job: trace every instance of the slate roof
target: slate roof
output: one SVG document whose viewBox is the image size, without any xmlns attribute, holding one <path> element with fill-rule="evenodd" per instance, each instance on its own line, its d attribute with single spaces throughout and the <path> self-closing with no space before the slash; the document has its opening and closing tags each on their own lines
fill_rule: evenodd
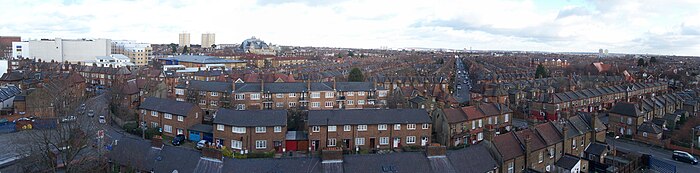
<svg viewBox="0 0 700 173">
<path fill-rule="evenodd" d="M 526 129 L 524 130 L 523 130 L 515 132 L 516 135 L 520 143 L 520 144 L 525 145 L 526 143 L 525 141 L 528 136 L 530 137 L 530 146 L 533 151 L 536 150 L 538 150 L 546 147 L 547 146 L 545 142 L 531 129 Z"/>
<path fill-rule="evenodd" d="M 446 119 L 448 123 L 454 123 L 463 122 L 467 120 L 467 116 L 465 115 L 461 109 L 455 108 L 452 108 L 448 109 L 444 109 L 443 111 Z"/>
<path fill-rule="evenodd" d="M 590 144 L 589 145 L 585 150 L 586 153 L 594 154 L 600 156 L 607 150 L 607 145 L 601 143 L 595 142 Z"/>
<path fill-rule="evenodd" d="M 663 129 L 657 125 L 653 123 L 649 122 L 644 122 L 638 127 L 637 131 L 642 132 L 652 133 L 655 134 L 659 134 L 663 132 Z"/>
<path fill-rule="evenodd" d="M 546 123 L 539 124 L 534 127 L 534 128 L 542 138 L 546 144 L 547 145 L 553 145 L 562 141 L 563 139 L 563 135 L 562 137 L 553 124 L 552 123 L 554 122 L 548 122 Z"/>
<path fill-rule="evenodd" d="M 475 145 L 474 145 L 457 150 L 449 150 L 446 154 L 452 164 L 451 164 L 457 172 L 468 173 L 481 173 L 490 171 L 497 167 L 498 165 L 495 158 L 492 157 L 487 148 L 485 143 L 480 143 Z M 473 157 L 478 156 L 480 157 Z"/>
<path fill-rule="evenodd" d="M 555 164 L 556 166 L 570 170 L 573 169 L 574 166 L 580 162 L 580 159 L 576 157 L 566 154 L 565 153 Z"/>
<path fill-rule="evenodd" d="M 368 173 L 373 172 L 416 172 L 427 173 L 434 172 L 431 167 L 427 158 L 423 153 L 417 152 L 404 152 L 400 153 L 396 153 L 384 155 L 345 155 L 343 162 L 344 172 L 364 172 Z"/>
<path fill-rule="evenodd" d="M 117 144 L 113 146 L 112 151 L 106 154 L 109 159 L 113 162 L 122 165 L 130 165 L 134 167 L 139 170 L 150 170 L 155 168 L 155 159 L 161 150 L 152 148 L 150 141 L 145 140 L 137 138 L 126 137 L 122 137 Z"/>
<path fill-rule="evenodd" d="M 213 126 L 211 125 L 199 124 L 195 124 L 188 128 L 189 130 L 200 131 L 198 132 L 212 133 L 213 131 Z"/>
<path fill-rule="evenodd" d="M 227 172 L 236 172 L 259 173 L 297 173 L 320 172 L 324 172 L 322 166 L 321 160 L 319 158 L 299 157 L 294 158 L 266 159 L 238 159 L 224 158 L 224 169 Z"/>
<path fill-rule="evenodd" d="M 268 126 L 286 126 L 287 122 L 287 110 L 234 110 L 222 108 L 219 108 L 214 115 L 214 124 L 221 124 L 233 126 L 247 127 Z"/>
<path fill-rule="evenodd" d="M 505 161 L 508 160 L 515 158 L 524 154 L 523 149 L 520 145 L 518 141 L 518 140 L 513 132 L 511 132 L 504 134 L 495 136 L 494 139 L 493 143 L 496 148 L 500 154 L 502 159 Z"/>
<path fill-rule="evenodd" d="M 375 90 L 374 83 L 370 82 L 336 82 L 336 90 L 339 91 L 370 91 Z M 325 84 L 329 86 L 333 86 L 333 82 L 326 82 Z M 378 86 L 377 86 L 376 90 L 384 90 L 384 87 Z"/>
<path fill-rule="evenodd" d="M 195 108 L 195 105 L 191 103 L 178 101 L 169 99 L 153 97 L 147 97 L 142 104 L 141 102 L 140 108 L 143 109 L 155 111 L 168 113 L 176 115 L 187 116 L 190 111 Z"/>
<path fill-rule="evenodd" d="M 232 83 L 226 82 L 207 81 L 193 80 L 188 80 L 190 81 L 186 81 L 180 82 L 176 88 L 184 88 L 199 91 L 204 91 L 230 93 L 232 90 Z"/>
<path fill-rule="evenodd" d="M 610 111 L 610 113 L 614 113 L 622 115 L 629 116 L 638 117 L 643 115 L 640 110 L 638 105 L 634 103 L 626 102 L 620 102 L 616 104 L 615 105 Z"/>
<path fill-rule="evenodd" d="M 172 147 L 168 146 L 163 148 L 158 156 L 156 156 L 160 158 L 155 158 L 155 165 L 154 172 L 170 173 L 176 170 L 179 172 L 194 172 L 195 167 L 198 165 L 198 161 L 202 155 L 199 151 L 193 150 L 188 148 L 178 147 Z"/>
<path fill-rule="evenodd" d="M 309 111 L 308 120 L 308 125 L 345 125 L 378 124 L 384 124 L 427 123 L 431 123 L 431 120 L 426 111 L 421 109 L 363 109 L 361 110 L 329 110 Z"/>
</svg>

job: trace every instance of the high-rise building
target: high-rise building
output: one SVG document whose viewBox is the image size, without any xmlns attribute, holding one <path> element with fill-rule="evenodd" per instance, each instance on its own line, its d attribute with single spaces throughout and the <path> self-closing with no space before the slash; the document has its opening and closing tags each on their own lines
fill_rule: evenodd
<svg viewBox="0 0 700 173">
<path fill-rule="evenodd" d="M 201 47 L 204 48 L 211 48 L 215 43 L 215 33 L 203 33 L 201 39 Z"/>
<path fill-rule="evenodd" d="M 111 40 L 107 39 L 65 39 L 58 38 L 54 39 L 31 40 L 23 42 L 13 42 L 12 45 L 19 46 L 22 48 L 17 47 L 13 49 L 12 55 L 20 56 L 26 58 L 33 58 L 40 59 L 44 61 L 50 61 L 52 60 L 62 62 L 66 61 L 73 62 L 80 62 L 93 59 L 97 56 L 109 56 L 111 53 Z"/>
<path fill-rule="evenodd" d="M 179 34 L 179 45 L 180 47 L 184 47 L 185 46 L 190 47 L 190 33 L 186 33 L 184 32 Z"/>
<path fill-rule="evenodd" d="M 19 42 L 21 41 L 21 37 L 17 36 L 0 36 L 0 58 L 7 58 L 12 57 L 12 51 L 13 47 L 12 46 L 12 42 Z"/>
<path fill-rule="evenodd" d="M 129 40 L 118 40 L 112 42 L 112 54 L 122 54 L 128 57 L 132 63 L 139 66 L 143 65 L 147 65 L 153 58 L 151 45 L 147 43 L 139 43 L 135 41 Z"/>
</svg>

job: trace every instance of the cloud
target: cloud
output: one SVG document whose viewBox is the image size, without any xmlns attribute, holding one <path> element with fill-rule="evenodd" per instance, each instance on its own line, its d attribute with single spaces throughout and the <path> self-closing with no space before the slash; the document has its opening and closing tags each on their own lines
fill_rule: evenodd
<svg viewBox="0 0 700 173">
<path fill-rule="evenodd" d="M 560 10 L 556 18 L 559 19 L 560 19 L 572 16 L 587 16 L 592 14 L 589 10 L 584 7 L 576 6 L 578 7 L 567 8 Z"/>
</svg>

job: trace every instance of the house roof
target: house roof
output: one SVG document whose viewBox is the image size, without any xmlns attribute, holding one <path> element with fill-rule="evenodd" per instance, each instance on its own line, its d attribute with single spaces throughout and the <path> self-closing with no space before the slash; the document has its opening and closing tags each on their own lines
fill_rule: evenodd
<svg viewBox="0 0 700 173">
<path fill-rule="evenodd" d="M 580 161 L 580 159 L 574 156 L 573 156 L 566 154 L 565 153 L 555 164 L 556 166 L 569 170 L 573 169 Z"/>
<path fill-rule="evenodd" d="M 160 60 L 177 61 L 184 62 L 188 62 L 202 64 L 211 64 L 232 63 L 245 63 L 245 61 L 237 60 L 230 60 L 211 56 L 191 55 L 180 55 L 178 56 L 171 57 L 165 58 L 160 58 Z"/>
<path fill-rule="evenodd" d="M 629 116 L 638 117 L 643 115 L 640 110 L 638 105 L 634 103 L 626 102 L 621 102 L 614 105 L 610 112 L 610 113 L 614 113 L 626 116 Z"/>
<path fill-rule="evenodd" d="M 126 137 L 122 137 L 117 145 L 113 145 L 112 150 L 106 154 L 109 159 L 113 162 L 122 165 L 129 165 L 139 170 L 150 170 L 156 167 L 155 158 L 159 155 L 161 150 L 152 148 L 150 141 L 145 140 L 138 138 Z"/>
<path fill-rule="evenodd" d="M 511 132 L 504 134 L 495 136 L 494 139 L 493 143 L 496 148 L 500 154 L 503 160 L 510 160 L 523 155 L 523 149 L 520 145 L 519 141 L 518 140 L 513 132 Z"/>
<path fill-rule="evenodd" d="M 319 158 L 307 157 L 297 157 L 293 158 L 267 159 L 238 159 L 224 158 L 224 169 L 227 172 L 242 172 L 271 173 L 284 172 L 297 173 L 320 172 L 324 172 L 323 164 Z"/>
<path fill-rule="evenodd" d="M 498 165 L 495 158 L 490 154 L 487 147 L 485 143 L 481 143 L 469 146 L 462 149 L 456 150 L 450 150 L 447 152 L 447 156 L 452 165 L 457 172 L 472 173 L 481 173 L 490 171 L 497 167 Z M 472 157 L 474 156 L 480 156 L 478 157 Z"/>
<path fill-rule="evenodd" d="M 415 152 L 404 152 L 400 153 L 396 153 L 385 155 L 345 155 L 343 161 L 344 172 L 414 172 L 421 172 L 425 173 L 436 172 L 432 170 L 427 157 L 423 153 Z"/>
<path fill-rule="evenodd" d="M 659 126 L 653 123 L 649 122 L 644 122 L 638 127 L 637 131 L 651 133 L 655 134 L 659 134 L 663 132 L 663 129 Z"/>
<path fill-rule="evenodd" d="M 212 133 L 213 131 L 213 126 L 211 125 L 199 124 L 195 124 L 188 128 L 189 130 L 200 131 L 198 132 Z"/>
<path fill-rule="evenodd" d="M 161 172 L 170 173 L 176 170 L 179 172 L 193 172 L 198 165 L 198 161 L 202 155 L 199 151 L 181 147 L 174 147 L 168 146 L 163 148 L 159 155 L 155 159 L 154 157 L 155 163 L 154 172 Z"/>
<path fill-rule="evenodd" d="M 266 126 L 286 126 L 287 122 L 287 110 L 235 110 L 220 108 L 214 115 L 214 124 L 221 124 L 233 126 L 249 127 Z"/>
<path fill-rule="evenodd" d="M 147 97 L 142 104 L 141 102 L 140 108 L 143 109 L 155 111 L 168 113 L 176 115 L 187 116 L 190 111 L 195 108 L 195 105 L 191 103 L 178 101 L 169 99 L 153 97 Z"/>
<path fill-rule="evenodd" d="M 593 143 L 591 143 L 586 147 L 585 152 L 587 153 L 594 154 L 600 156 L 605 152 L 607 151 L 607 145 L 601 143 L 595 142 Z"/>
<path fill-rule="evenodd" d="M 524 145 L 526 144 L 526 140 L 529 136 L 530 140 L 530 146 L 532 150 L 536 150 L 544 148 L 547 146 L 545 142 L 531 129 L 526 129 L 519 131 L 515 132 L 516 135 L 520 143 L 520 144 Z"/>
<path fill-rule="evenodd" d="M 553 145 L 563 140 L 563 138 L 560 134 L 556 128 L 552 123 L 553 122 L 548 122 L 546 123 L 539 124 L 534 127 L 534 128 L 542 138 L 546 144 L 547 145 Z"/>
<path fill-rule="evenodd" d="M 188 80 L 190 81 L 186 81 L 180 82 L 180 84 L 175 88 L 185 88 L 198 91 L 210 91 L 217 92 L 230 93 L 232 90 L 232 83 L 226 82 L 207 81 L 193 80 Z"/>
<path fill-rule="evenodd" d="M 308 125 L 345 125 L 378 124 L 389 124 L 422 123 L 431 123 L 431 120 L 426 111 L 421 109 L 363 109 L 361 110 L 329 110 L 309 111 L 308 120 Z"/>
<path fill-rule="evenodd" d="M 457 123 L 467 121 L 468 118 L 467 117 L 461 109 L 457 108 L 451 108 L 447 109 L 444 109 L 443 111 L 445 115 L 445 117 L 448 123 Z"/>
</svg>

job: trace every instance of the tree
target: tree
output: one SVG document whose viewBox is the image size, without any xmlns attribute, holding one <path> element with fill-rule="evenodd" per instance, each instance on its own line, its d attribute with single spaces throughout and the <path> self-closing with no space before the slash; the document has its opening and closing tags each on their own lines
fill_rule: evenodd
<svg viewBox="0 0 700 173">
<path fill-rule="evenodd" d="M 175 54 L 177 52 L 177 48 L 178 48 L 177 44 L 171 43 L 170 42 L 169 46 L 171 49 L 173 54 Z"/>
<path fill-rule="evenodd" d="M 655 64 L 657 61 L 656 57 L 651 57 L 649 61 L 650 64 Z"/>
<path fill-rule="evenodd" d="M 544 78 L 549 76 L 547 71 L 545 67 L 541 64 L 540 63 L 537 67 L 535 74 L 535 77 L 538 78 Z"/>
<path fill-rule="evenodd" d="M 348 76 L 348 81 L 353 82 L 360 82 L 364 81 L 364 77 L 361 70 L 358 68 L 353 68 L 350 72 Z"/>
<path fill-rule="evenodd" d="M 189 52 L 188 47 L 189 46 L 184 46 L 182 53 L 183 54 L 185 54 Z"/>
<path fill-rule="evenodd" d="M 348 51 L 348 52 L 347 56 L 352 57 L 354 56 L 354 52 L 352 51 Z"/>
<path fill-rule="evenodd" d="M 641 58 L 637 61 L 637 66 L 641 66 L 639 67 L 644 66 L 646 65 L 644 60 L 645 59 Z"/>
</svg>

